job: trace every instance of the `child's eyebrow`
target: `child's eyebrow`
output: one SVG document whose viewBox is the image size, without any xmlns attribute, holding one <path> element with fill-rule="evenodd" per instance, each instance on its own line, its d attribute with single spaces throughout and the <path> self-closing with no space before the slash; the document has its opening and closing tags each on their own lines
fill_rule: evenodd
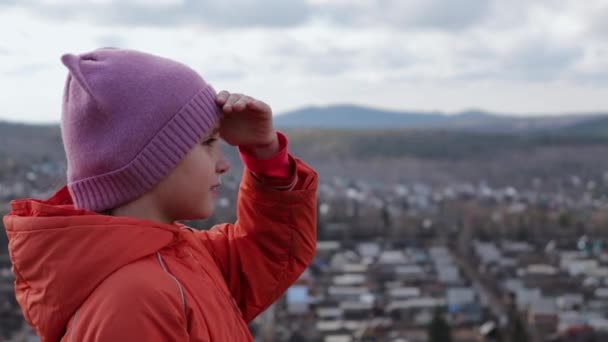
<svg viewBox="0 0 608 342">
<path fill-rule="evenodd" d="M 219 133 L 221 127 L 217 126 L 216 127 L 206 134 L 204 135 L 203 139 L 208 139 Z"/>
<path fill-rule="evenodd" d="M 221 127 L 217 126 L 208 134 L 211 136 L 218 134 L 220 130 L 220 128 Z"/>
</svg>

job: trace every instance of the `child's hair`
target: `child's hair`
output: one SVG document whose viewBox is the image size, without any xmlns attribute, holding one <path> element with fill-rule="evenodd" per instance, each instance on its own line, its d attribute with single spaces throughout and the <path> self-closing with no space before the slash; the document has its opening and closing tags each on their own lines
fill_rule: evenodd
<svg viewBox="0 0 608 342">
<path fill-rule="evenodd" d="M 221 111 L 215 102 L 215 91 L 195 71 L 183 64 L 161 57 L 137 51 L 108 48 L 104 48 L 79 55 L 67 54 L 60 59 L 70 71 L 65 84 L 61 125 L 62 135 L 68 166 L 68 186 L 76 207 L 102 212 L 133 200 L 147 192 L 163 179 L 205 134 L 217 125 Z"/>
<path fill-rule="evenodd" d="M 112 209 L 108 209 L 98 212 L 99 214 L 109 216 L 113 216 L 113 210 L 115 209 L 110 208 Z"/>
</svg>

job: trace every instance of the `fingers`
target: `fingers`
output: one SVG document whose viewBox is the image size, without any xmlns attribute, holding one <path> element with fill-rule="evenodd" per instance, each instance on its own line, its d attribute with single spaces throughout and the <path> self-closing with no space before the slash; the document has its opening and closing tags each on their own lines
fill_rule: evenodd
<svg viewBox="0 0 608 342">
<path fill-rule="evenodd" d="M 221 106 L 223 106 L 225 103 L 230 93 L 225 90 L 222 90 L 216 97 L 216 103 Z"/>
<path fill-rule="evenodd" d="M 250 97 L 242 94 L 234 93 L 230 93 L 226 91 L 221 91 L 216 98 L 216 103 L 222 107 L 222 109 L 225 113 L 229 113 L 237 111 L 241 111 L 247 108 L 247 104 L 254 100 Z"/>
<path fill-rule="evenodd" d="M 270 112 L 271 110 L 267 104 L 263 102 L 246 95 L 236 93 L 232 93 L 232 94 L 227 91 L 223 90 L 217 95 L 216 99 L 216 103 L 220 106 L 225 113 L 238 112 L 247 109 L 263 112 Z"/>
<path fill-rule="evenodd" d="M 253 99 L 251 97 L 247 96 L 242 96 L 234 103 L 233 108 L 234 111 L 240 111 L 244 110 L 251 101 L 253 101 Z"/>
<path fill-rule="evenodd" d="M 228 98 L 224 107 L 225 111 L 230 112 L 235 110 L 235 106 L 242 97 L 242 95 L 240 94 L 231 94 Z"/>
<path fill-rule="evenodd" d="M 247 108 L 260 112 L 271 112 L 271 109 L 269 105 L 262 101 L 254 99 L 250 99 L 252 100 L 247 103 Z"/>
<path fill-rule="evenodd" d="M 234 107 L 234 104 L 243 96 L 240 94 L 231 94 L 227 92 L 221 92 L 223 93 L 219 93 L 223 96 L 220 98 L 218 94 L 218 101 L 222 109 L 225 113 L 229 113 L 233 111 Z"/>
</svg>

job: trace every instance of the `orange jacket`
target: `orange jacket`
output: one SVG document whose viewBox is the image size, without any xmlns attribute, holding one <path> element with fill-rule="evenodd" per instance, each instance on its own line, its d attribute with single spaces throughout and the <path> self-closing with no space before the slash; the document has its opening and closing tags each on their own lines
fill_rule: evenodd
<svg viewBox="0 0 608 342">
<path fill-rule="evenodd" d="M 317 174 L 296 158 L 296 170 L 299 182 L 293 191 L 279 191 L 262 184 L 248 171 L 244 173 L 239 193 L 236 224 L 220 224 L 207 231 L 195 231 L 179 224 L 171 225 L 124 217 L 112 217 L 74 208 L 68 191 L 65 187 L 47 201 L 30 199 L 11 202 L 11 211 L 4 219 L 9 242 L 9 250 L 16 279 L 16 296 L 25 317 L 44 342 L 71 341 L 252 341 L 247 324 L 282 295 L 311 262 L 315 251 L 316 233 L 316 200 Z"/>
</svg>

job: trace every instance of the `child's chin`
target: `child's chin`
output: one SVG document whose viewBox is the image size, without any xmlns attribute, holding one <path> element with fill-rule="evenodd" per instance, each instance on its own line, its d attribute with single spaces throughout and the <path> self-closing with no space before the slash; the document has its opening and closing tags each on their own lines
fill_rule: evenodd
<svg viewBox="0 0 608 342">
<path fill-rule="evenodd" d="M 182 220 L 205 220 L 212 216 L 214 210 L 213 209 L 215 208 L 210 208 L 207 210 L 200 210 L 196 212 L 188 213 L 190 214 L 186 215 L 188 218 Z"/>
</svg>

